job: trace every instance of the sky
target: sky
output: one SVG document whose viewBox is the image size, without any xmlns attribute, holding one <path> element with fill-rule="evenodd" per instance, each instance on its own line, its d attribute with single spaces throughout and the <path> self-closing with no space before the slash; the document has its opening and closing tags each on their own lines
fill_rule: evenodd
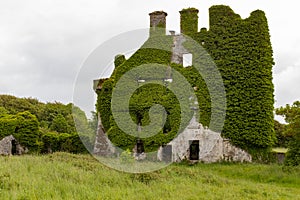
<svg viewBox="0 0 300 200">
<path fill-rule="evenodd" d="M 252 11 L 259 9 L 264 11 L 268 20 L 275 63 L 273 70 L 273 81 L 275 88 L 275 107 L 284 106 L 300 99 L 300 32 L 298 19 L 300 19 L 299 7 L 296 0 L 276 1 L 246 0 L 242 1 L 236 0 L 211 0 L 207 1 L 199 0 L 114 0 L 107 1 L 91 0 L 42 0 L 14 0 L 8 1 L 0 0 L 0 94 L 8 94 L 23 97 L 32 97 L 44 102 L 58 101 L 64 103 L 74 102 L 74 88 L 83 70 L 82 69 L 88 59 L 99 46 L 110 43 L 113 39 L 128 32 L 149 27 L 149 13 L 158 10 L 162 10 L 168 13 L 167 20 L 167 29 L 179 32 L 180 27 L 179 23 L 180 19 L 179 11 L 184 8 L 193 7 L 199 9 L 199 28 L 204 27 L 209 28 L 208 17 L 208 8 L 213 5 L 227 5 L 243 18 L 247 18 Z M 103 70 L 112 71 L 108 62 L 105 66 L 99 66 L 99 72 L 88 73 L 86 81 L 88 94 L 85 98 L 90 105 L 81 105 L 87 113 L 94 110 L 95 98 L 92 88 L 92 80 L 103 76 Z M 136 49 L 142 41 L 143 37 L 136 38 Z M 107 58 L 113 61 L 113 56 Z"/>
</svg>

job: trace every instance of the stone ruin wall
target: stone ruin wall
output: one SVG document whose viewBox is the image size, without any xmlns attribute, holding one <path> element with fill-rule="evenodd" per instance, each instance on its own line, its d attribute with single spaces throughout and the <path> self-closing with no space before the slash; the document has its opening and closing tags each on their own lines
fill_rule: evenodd
<svg viewBox="0 0 300 200">
<path fill-rule="evenodd" d="M 251 162 L 252 158 L 250 154 L 243 150 L 230 144 L 229 140 L 222 138 L 220 133 L 217 133 L 205 128 L 199 123 L 197 122 L 195 117 L 193 117 L 186 129 L 175 138 L 171 142 L 166 145 L 172 145 L 172 162 L 179 162 L 183 160 L 189 160 L 189 149 L 190 145 L 189 141 L 195 140 L 199 140 L 199 161 L 203 162 L 208 163 L 216 162 L 225 160 L 226 161 L 247 162 Z M 162 146 L 158 152 L 158 159 L 163 162 L 163 157 Z"/>
</svg>

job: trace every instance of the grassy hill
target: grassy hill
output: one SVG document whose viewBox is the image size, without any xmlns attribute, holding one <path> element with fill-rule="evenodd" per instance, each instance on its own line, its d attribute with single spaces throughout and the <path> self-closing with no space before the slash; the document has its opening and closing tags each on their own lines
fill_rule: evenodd
<svg viewBox="0 0 300 200">
<path fill-rule="evenodd" d="M 224 199 L 300 199 L 300 168 L 288 168 L 277 165 L 245 164 L 198 164 L 194 165 L 182 164 L 174 164 L 159 171 L 146 174 L 131 174 L 119 172 L 108 168 L 100 163 L 89 155 L 76 155 L 65 153 L 56 153 L 51 155 L 39 156 L 29 155 L 12 157 L 0 157 L 0 199 L 116 199 Z"/>
</svg>

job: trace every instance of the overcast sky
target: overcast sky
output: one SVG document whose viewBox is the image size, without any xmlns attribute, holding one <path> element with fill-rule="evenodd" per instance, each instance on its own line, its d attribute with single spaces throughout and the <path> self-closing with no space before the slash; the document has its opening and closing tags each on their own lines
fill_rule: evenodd
<svg viewBox="0 0 300 200">
<path fill-rule="evenodd" d="M 243 18 L 248 17 L 252 11 L 259 9 L 265 12 L 268 20 L 274 54 L 275 64 L 273 72 L 274 78 L 276 107 L 291 103 L 296 100 L 300 100 L 300 32 L 299 25 L 300 13 L 297 1 L 283 1 L 239 0 L 223 1 L 211 0 L 207 1 L 199 0 L 114 0 L 107 1 L 95 0 L 42 0 L 13 0 L 9 1 L 0 0 L 0 93 L 24 97 L 31 97 L 36 98 L 44 102 L 55 101 L 66 103 L 72 102 L 74 83 L 82 65 L 93 50 L 113 37 L 128 31 L 139 29 L 148 28 L 149 24 L 149 13 L 158 10 L 162 10 L 168 13 L 167 20 L 167 29 L 179 31 L 179 11 L 184 8 L 193 7 L 199 9 L 199 28 L 208 26 L 208 10 L 210 6 L 219 4 L 228 5 Z M 90 76 L 90 93 L 92 96 L 92 80 L 98 78 L 102 73 L 96 74 Z M 85 106 L 84 110 L 93 110 L 93 100 L 89 108 Z"/>
</svg>

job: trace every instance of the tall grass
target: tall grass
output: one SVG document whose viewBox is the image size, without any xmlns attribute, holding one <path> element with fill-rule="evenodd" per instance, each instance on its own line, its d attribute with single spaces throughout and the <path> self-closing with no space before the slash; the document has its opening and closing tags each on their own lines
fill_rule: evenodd
<svg viewBox="0 0 300 200">
<path fill-rule="evenodd" d="M 286 168 L 279 165 L 243 164 L 198 164 L 189 166 L 185 164 L 174 164 L 159 171 L 145 174 L 131 174 L 115 171 L 101 164 L 91 156 L 87 155 L 75 155 L 64 153 L 56 153 L 51 155 L 37 156 L 29 155 L 12 157 L 0 157 L 0 199 L 102 199 L 210 199 L 300 199 L 300 168 Z"/>
</svg>

